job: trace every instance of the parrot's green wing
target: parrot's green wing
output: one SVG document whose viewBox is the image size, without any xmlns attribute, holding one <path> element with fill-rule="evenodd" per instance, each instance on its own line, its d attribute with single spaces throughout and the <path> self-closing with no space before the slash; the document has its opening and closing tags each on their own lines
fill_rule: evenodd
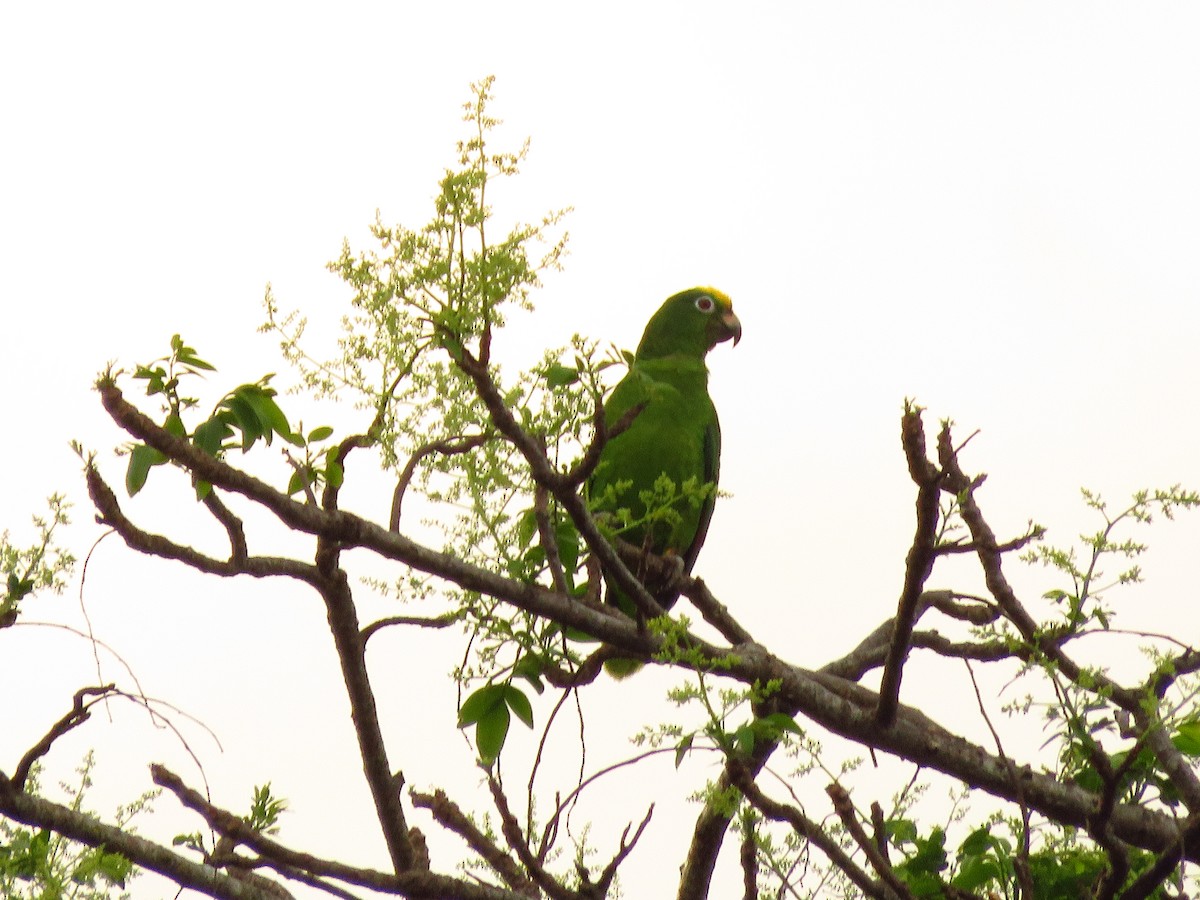
<svg viewBox="0 0 1200 900">
<path fill-rule="evenodd" d="M 712 485 L 712 489 L 704 501 L 701 510 L 696 532 L 690 545 L 683 556 L 685 574 L 690 574 L 700 550 L 704 543 L 715 506 L 719 476 L 721 444 L 721 434 L 719 420 L 714 409 L 712 421 L 704 432 L 703 457 L 704 468 L 702 482 Z"/>
</svg>

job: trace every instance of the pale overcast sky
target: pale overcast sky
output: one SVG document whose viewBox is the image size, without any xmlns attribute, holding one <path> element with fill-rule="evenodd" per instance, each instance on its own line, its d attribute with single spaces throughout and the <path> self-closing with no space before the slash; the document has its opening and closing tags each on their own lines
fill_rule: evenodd
<svg viewBox="0 0 1200 900">
<path fill-rule="evenodd" d="M 965 463 L 992 476 L 980 499 L 999 533 L 1015 534 L 1033 517 L 1061 543 L 1092 524 L 1077 498 L 1083 484 L 1118 500 L 1139 486 L 1200 485 L 1200 434 L 1195 411 L 1200 263 L 1200 8 L 1189 4 L 919 2 L 605 4 L 589 15 L 567 4 L 308 4 L 11 4 L 0 16 L 0 349 L 6 439 L 0 445 L 1 526 L 21 531 L 44 495 L 61 490 L 76 500 L 80 548 L 96 537 L 69 439 L 106 453 L 118 439 L 88 388 L 108 360 L 128 365 L 161 355 L 177 331 L 221 368 L 216 387 L 283 370 L 272 340 L 255 333 L 267 281 L 283 305 L 332 322 L 347 294 L 324 268 L 346 238 L 362 248 L 377 207 L 386 221 L 423 223 L 443 165 L 450 163 L 469 82 L 494 73 L 504 139 L 533 138 L 524 175 L 496 199 L 502 214 L 526 218 L 570 204 L 571 254 L 537 299 L 538 312 L 513 319 L 504 350 L 525 358 L 578 332 L 631 348 L 660 300 L 683 287 L 712 283 L 732 295 L 746 338 L 711 355 L 712 391 L 724 423 L 723 500 L 696 570 L 755 633 L 777 635 L 775 649 L 804 666 L 822 665 L 888 616 L 900 590 L 914 499 L 897 436 L 905 396 L 976 436 Z M 175 702 L 219 733 L 224 755 L 195 728 L 187 732 L 221 803 L 241 809 L 252 785 L 270 779 L 294 805 L 282 838 L 303 849 L 379 864 L 382 851 L 352 823 L 367 811 L 318 603 L 292 589 L 183 578 L 175 567 L 142 561 L 111 539 L 97 549 L 86 595 L 97 632 L 129 658 L 148 693 Z M 0 675 L 8 684 L 40 667 L 26 706 L 0 730 L 0 768 L 9 766 L 90 678 L 90 648 L 62 635 L 28 628 L 0 635 Z M 1200 528 L 1186 519 L 1151 532 L 1146 585 L 1133 591 L 1124 624 L 1177 628 L 1181 639 L 1197 639 L 1192 561 Z M 120 708 L 115 725 L 96 720 L 66 741 L 51 762 L 65 773 L 88 745 L 101 748 L 108 805 L 147 788 L 146 762 L 164 758 L 197 780 L 175 743 Z M 454 734 L 451 694 L 414 709 L 402 693 L 385 699 L 398 764 L 418 787 L 448 781 L 447 766 L 469 767 L 470 751 Z M 665 802 L 645 847 L 629 866 L 628 897 L 667 896 L 695 808 Z M 613 754 L 641 723 L 656 721 L 665 680 L 648 672 L 633 683 L 646 708 L 609 724 Z M 446 672 L 459 639 L 426 640 L 433 662 L 396 638 L 397 673 Z M 706 775 L 702 762 L 677 777 L 667 762 L 642 784 L 682 797 Z M 31 604 L 29 617 L 79 622 L 75 595 Z M 1017 573 L 1033 597 L 1051 585 L 1043 572 Z M 485 807 L 468 768 L 458 799 Z M 443 867 L 455 851 L 449 840 L 433 846 Z"/>
</svg>

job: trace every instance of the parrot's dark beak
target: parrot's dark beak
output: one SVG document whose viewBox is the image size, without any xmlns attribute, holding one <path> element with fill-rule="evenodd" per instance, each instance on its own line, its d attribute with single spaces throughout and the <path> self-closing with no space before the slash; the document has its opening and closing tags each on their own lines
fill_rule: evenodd
<svg viewBox="0 0 1200 900">
<path fill-rule="evenodd" d="M 721 320 L 728 333 L 733 339 L 733 345 L 736 346 L 742 337 L 742 327 L 740 321 L 731 310 L 722 314 Z"/>
</svg>

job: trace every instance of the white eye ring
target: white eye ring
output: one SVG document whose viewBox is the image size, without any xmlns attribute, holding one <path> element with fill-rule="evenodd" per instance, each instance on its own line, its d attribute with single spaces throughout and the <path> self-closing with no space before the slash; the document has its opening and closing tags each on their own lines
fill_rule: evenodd
<svg viewBox="0 0 1200 900">
<path fill-rule="evenodd" d="M 698 297 L 695 301 L 696 308 L 703 313 L 711 313 L 715 307 L 715 303 L 711 297 L 705 295 Z"/>
</svg>

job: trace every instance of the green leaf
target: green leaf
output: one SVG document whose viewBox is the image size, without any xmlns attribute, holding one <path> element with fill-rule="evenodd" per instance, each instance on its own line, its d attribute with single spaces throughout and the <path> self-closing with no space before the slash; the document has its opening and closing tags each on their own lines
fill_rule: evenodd
<svg viewBox="0 0 1200 900">
<path fill-rule="evenodd" d="M 124 887 L 125 881 L 132 868 L 132 864 L 124 857 L 114 853 L 108 853 L 100 849 L 95 849 L 84 854 L 80 857 L 71 874 L 72 881 L 77 884 L 94 886 L 97 876 L 111 884 Z"/>
<path fill-rule="evenodd" d="M 149 471 L 153 467 L 166 462 L 166 457 L 159 451 L 145 444 L 139 444 L 131 450 L 126 476 L 126 485 L 128 494 L 132 497 L 138 493 L 146 483 Z"/>
<path fill-rule="evenodd" d="M 530 701 L 520 689 L 510 683 L 506 687 L 505 699 L 508 706 L 527 727 L 532 728 L 534 723 L 533 713 Z"/>
<path fill-rule="evenodd" d="M 219 456 L 225 441 L 233 435 L 232 429 L 220 416 L 214 415 L 196 428 L 192 437 L 193 444 L 198 448 L 215 457 Z"/>
<path fill-rule="evenodd" d="M 692 747 L 694 738 L 694 734 L 689 733 L 676 745 L 675 760 L 675 767 L 677 770 Z"/>
<path fill-rule="evenodd" d="M 31 593 L 34 587 L 34 580 L 27 578 L 22 579 L 16 572 L 10 572 L 7 581 L 7 595 L 5 600 L 9 602 L 16 602 Z"/>
<path fill-rule="evenodd" d="M 505 706 L 506 684 L 488 684 L 476 690 L 464 700 L 459 710 L 458 727 L 461 728 L 478 722 L 498 706 Z"/>
<path fill-rule="evenodd" d="M 460 338 L 455 334 L 441 325 L 439 321 L 435 320 L 439 326 L 435 330 L 435 341 L 437 345 L 446 350 L 451 359 L 460 363 L 464 358 L 464 347 Z"/>
<path fill-rule="evenodd" d="M 286 493 L 290 496 L 303 491 L 311 482 L 312 478 L 311 471 L 306 468 L 298 470 L 294 470 L 289 480 Z"/>
<path fill-rule="evenodd" d="M 261 422 L 254 407 L 239 392 L 235 392 L 224 400 L 222 405 L 233 415 L 236 426 L 242 431 L 242 448 L 245 452 L 265 433 L 268 445 L 270 441 L 270 429 Z"/>
<path fill-rule="evenodd" d="M 307 440 L 310 444 L 322 441 L 330 437 L 334 432 L 333 428 L 329 426 L 319 426 L 308 433 Z"/>
<path fill-rule="evenodd" d="M 174 436 L 182 438 L 186 437 L 186 430 L 181 418 L 175 413 L 170 413 L 164 423 L 163 428 Z"/>
<path fill-rule="evenodd" d="M 732 735 L 734 745 L 737 751 L 745 755 L 749 755 L 753 752 L 755 744 L 755 729 L 751 724 L 741 725 Z"/>
<path fill-rule="evenodd" d="M 523 549 L 529 545 L 533 537 L 537 532 L 537 525 L 536 512 L 533 508 L 529 508 L 522 513 L 518 519 L 516 524 L 518 543 L 518 547 Z"/>
<path fill-rule="evenodd" d="M 285 414 L 274 399 L 273 389 L 265 389 L 258 385 L 246 385 L 241 390 L 241 395 L 253 408 L 258 419 L 263 424 L 263 434 L 267 444 L 271 444 L 271 434 L 274 432 L 293 445 L 303 445 L 303 437 L 293 434 Z"/>
<path fill-rule="evenodd" d="M 547 368 L 545 375 L 547 386 L 551 388 L 558 388 L 566 386 L 576 382 L 579 377 L 579 373 L 577 369 L 554 363 Z"/>
<path fill-rule="evenodd" d="M 132 862 L 120 854 L 116 853 L 102 852 L 98 868 L 99 874 L 107 881 L 119 887 L 125 887 L 125 883 L 133 868 Z"/>
<path fill-rule="evenodd" d="M 1002 874 L 1002 870 L 998 861 L 989 857 L 968 857 L 960 863 L 958 872 L 951 882 L 953 886 L 965 891 L 975 891 L 999 880 Z"/>
<path fill-rule="evenodd" d="M 892 839 L 893 845 L 899 847 L 905 844 L 913 842 L 916 838 L 917 834 L 917 830 L 915 825 L 912 821 L 903 819 L 893 819 L 886 823 L 887 830 Z"/>
<path fill-rule="evenodd" d="M 172 838 L 172 846 L 185 846 L 191 849 L 204 852 L 204 845 L 203 836 L 199 831 L 190 833 L 178 834 Z"/>
<path fill-rule="evenodd" d="M 916 838 L 914 842 L 917 848 L 916 853 L 903 862 L 902 867 L 910 874 L 917 873 L 929 875 L 934 875 L 946 869 L 948 865 L 947 855 L 944 848 L 945 836 L 943 829 L 935 827 L 927 839 Z"/>
<path fill-rule="evenodd" d="M 343 482 L 344 472 L 342 465 L 336 461 L 336 459 L 330 458 L 327 463 L 326 470 L 326 480 L 328 484 L 335 488 L 340 487 Z"/>
<path fill-rule="evenodd" d="M 577 567 L 580 554 L 581 542 L 578 532 L 571 521 L 564 519 L 559 521 L 556 530 L 556 541 L 558 545 L 559 554 L 564 570 L 568 573 L 573 573 Z"/>
<path fill-rule="evenodd" d="M 476 745 L 480 756 L 485 765 L 489 766 L 495 761 L 503 747 L 506 739 L 511 719 L 508 706 L 501 703 L 487 712 L 476 724 Z"/>
<path fill-rule="evenodd" d="M 1172 738 L 1173 743 L 1177 750 L 1188 756 L 1195 757 L 1200 756 L 1200 721 L 1193 720 L 1182 723 L 1177 729 Z"/>
<path fill-rule="evenodd" d="M 992 848 L 994 841 L 987 827 L 981 827 L 972 832 L 963 842 L 959 849 L 960 855 L 973 856 L 980 856 Z"/>
<path fill-rule="evenodd" d="M 541 677 L 544 667 L 544 661 L 539 654 L 528 652 L 522 656 L 514 667 L 513 672 L 514 677 L 522 678 L 528 681 L 539 694 L 543 693 L 544 687 Z"/>
<path fill-rule="evenodd" d="M 196 356 L 193 348 L 185 347 L 181 351 L 176 354 L 176 360 L 181 364 L 196 369 L 208 371 L 216 371 L 215 367 L 207 362 Z"/>
<path fill-rule="evenodd" d="M 802 730 L 793 717 L 783 713 L 774 713 L 756 720 L 762 729 L 762 733 L 774 740 L 782 732 L 787 732 L 798 735 L 803 734 Z"/>
</svg>

